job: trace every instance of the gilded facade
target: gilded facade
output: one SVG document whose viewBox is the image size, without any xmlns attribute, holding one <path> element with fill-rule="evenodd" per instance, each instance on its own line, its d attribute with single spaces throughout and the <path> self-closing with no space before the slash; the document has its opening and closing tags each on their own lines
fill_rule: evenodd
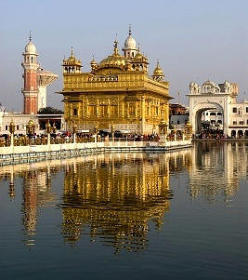
<svg viewBox="0 0 248 280">
<path fill-rule="evenodd" d="M 157 133 L 162 132 L 168 124 L 169 116 L 169 82 L 164 80 L 164 74 L 159 64 L 157 65 L 151 77 L 148 73 L 148 58 L 136 47 L 136 43 L 129 29 L 129 34 L 125 42 L 122 55 L 119 50 L 117 41 L 114 42 L 114 52 L 98 64 L 94 59 L 91 62 L 91 72 L 81 72 L 82 64 L 80 60 L 76 58 L 72 50 L 69 58 L 63 60 L 63 67 L 64 85 L 63 90 L 59 93 L 64 96 L 64 103 L 65 119 L 69 130 L 76 124 L 79 129 L 92 131 L 102 129 L 111 131 L 120 130 L 126 130 L 144 134 L 156 132 Z"/>
</svg>

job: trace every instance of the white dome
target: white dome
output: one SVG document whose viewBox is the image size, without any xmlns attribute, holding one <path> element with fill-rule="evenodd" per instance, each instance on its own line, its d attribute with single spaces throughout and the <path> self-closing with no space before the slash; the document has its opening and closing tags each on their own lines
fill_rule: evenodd
<svg viewBox="0 0 248 280">
<path fill-rule="evenodd" d="M 130 35 L 129 35 L 125 41 L 124 45 L 124 49 L 136 49 L 136 42 L 134 38 Z"/>
<path fill-rule="evenodd" d="M 29 41 L 27 45 L 25 47 L 25 53 L 33 54 L 37 54 L 37 51 L 35 45 L 31 42 L 33 41 Z"/>
</svg>

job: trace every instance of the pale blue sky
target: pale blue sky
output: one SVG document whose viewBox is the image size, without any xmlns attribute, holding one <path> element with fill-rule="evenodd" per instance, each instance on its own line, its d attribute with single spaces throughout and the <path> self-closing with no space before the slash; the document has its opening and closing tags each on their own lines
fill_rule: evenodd
<svg viewBox="0 0 248 280">
<path fill-rule="evenodd" d="M 62 80 L 61 65 L 64 55 L 69 56 L 70 46 L 74 47 L 76 55 L 81 58 L 84 66 L 83 70 L 87 71 L 93 53 L 97 61 L 101 60 L 112 52 L 113 41 L 117 32 L 121 47 L 128 33 L 128 25 L 132 23 L 133 37 L 141 44 L 141 48 L 149 58 L 150 65 L 149 70 L 151 74 L 158 58 L 166 76 L 170 83 L 170 93 L 178 102 L 177 91 L 181 92 L 181 102 L 187 102 L 188 84 L 193 80 L 200 82 L 209 79 L 219 82 L 226 80 L 237 82 L 240 87 L 240 95 L 243 100 L 245 91 L 248 100 L 248 0 L 187 0 L 119 1 L 108 0 L 102 1 L 96 0 L 92 1 L 76 0 L 0 0 L 0 16 L 0 100 L 9 110 L 13 109 L 21 111 L 23 99 L 20 91 L 23 86 L 21 61 L 22 63 L 22 54 L 30 30 L 32 30 L 33 40 L 40 54 L 39 61 L 45 69 L 53 71 L 59 75 L 59 80 L 48 88 L 48 104 L 57 107 L 62 107 L 61 96 L 53 93 L 62 89 Z"/>
</svg>

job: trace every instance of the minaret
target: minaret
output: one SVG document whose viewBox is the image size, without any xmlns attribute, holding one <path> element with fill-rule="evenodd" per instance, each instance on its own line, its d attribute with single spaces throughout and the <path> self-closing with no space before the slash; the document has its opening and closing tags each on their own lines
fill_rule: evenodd
<svg viewBox="0 0 248 280">
<path fill-rule="evenodd" d="M 37 59 L 38 56 L 36 48 L 34 44 L 32 42 L 32 38 L 30 34 L 29 41 L 25 47 L 25 50 L 23 54 L 24 58 L 22 65 L 24 69 L 24 76 L 23 74 L 24 81 L 24 87 L 22 91 L 22 92 L 24 96 L 24 114 L 37 114 L 38 110 L 38 87 L 37 70 L 39 66 Z"/>
</svg>

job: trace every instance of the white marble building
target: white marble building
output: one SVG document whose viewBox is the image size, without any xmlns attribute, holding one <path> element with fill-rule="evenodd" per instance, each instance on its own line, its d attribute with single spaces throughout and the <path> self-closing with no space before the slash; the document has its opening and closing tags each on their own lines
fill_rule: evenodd
<svg viewBox="0 0 248 280">
<path fill-rule="evenodd" d="M 15 125 L 15 134 L 18 135 L 23 134 L 25 135 L 27 131 L 26 130 L 29 121 L 32 120 L 32 121 L 35 126 L 35 133 L 38 134 L 42 134 L 46 133 L 45 128 L 45 124 L 48 120 L 51 124 L 56 123 L 57 129 L 61 130 L 65 130 L 65 122 L 63 116 L 63 114 L 38 114 L 34 115 L 30 114 L 25 114 L 17 112 L 6 112 L 4 107 L 0 105 L 0 136 L 6 134 L 10 134 L 9 129 L 10 123 L 13 121 Z"/>
<path fill-rule="evenodd" d="M 201 86 L 194 82 L 191 82 L 189 86 L 190 92 L 188 96 L 189 98 L 189 118 L 192 125 L 192 130 L 194 134 L 199 133 L 201 129 L 201 123 L 204 118 L 209 121 L 214 120 L 221 125 L 225 135 L 239 137 L 244 136 L 248 137 L 248 102 L 238 103 L 237 101 L 238 91 L 238 87 L 236 83 L 231 83 L 226 81 L 222 84 L 217 84 L 211 81 L 205 81 Z M 205 114 L 211 112 L 216 114 L 209 116 Z"/>
<path fill-rule="evenodd" d="M 201 122 L 209 123 L 209 127 L 214 130 L 216 129 L 223 130 L 223 115 L 221 111 L 215 110 L 208 110 L 204 112 L 203 111 L 201 119 L 203 121 Z"/>
</svg>

